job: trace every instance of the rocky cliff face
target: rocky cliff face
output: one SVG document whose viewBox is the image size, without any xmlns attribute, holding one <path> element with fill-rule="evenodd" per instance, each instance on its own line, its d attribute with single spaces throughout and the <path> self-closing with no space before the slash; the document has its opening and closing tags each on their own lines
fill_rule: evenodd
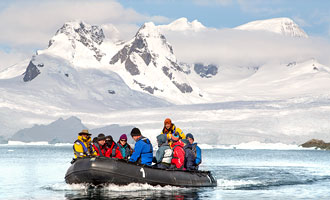
<svg viewBox="0 0 330 200">
<path fill-rule="evenodd" d="M 78 42 L 82 43 L 82 44 L 94 53 L 94 56 L 96 60 L 100 61 L 105 54 L 100 50 L 99 45 L 101 45 L 105 38 L 105 36 L 102 29 L 98 26 L 90 25 L 81 21 L 79 22 L 68 22 L 63 25 L 56 33 L 54 37 L 49 41 L 49 47 L 50 47 L 60 38 L 55 36 L 63 35 L 62 34 L 66 36 L 67 38 L 71 43 L 73 49 L 76 49 L 77 43 Z"/>
<path fill-rule="evenodd" d="M 125 82 L 130 82 L 143 90 L 153 94 L 156 92 L 163 92 L 167 90 L 178 90 L 182 93 L 191 93 L 194 89 L 185 78 L 185 73 L 178 63 L 174 54 L 172 46 L 167 42 L 165 36 L 161 34 L 156 26 L 152 23 L 146 23 L 139 29 L 134 38 L 125 45 L 118 53 L 114 55 L 110 61 L 110 65 L 122 65 L 130 75 L 129 79 L 133 79 Z"/>
</svg>

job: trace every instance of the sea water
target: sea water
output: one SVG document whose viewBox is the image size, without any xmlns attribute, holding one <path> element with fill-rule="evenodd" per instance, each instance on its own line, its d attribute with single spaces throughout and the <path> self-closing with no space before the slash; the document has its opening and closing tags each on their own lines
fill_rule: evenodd
<svg viewBox="0 0 330 200">
<path fill-rule="evenodd" d="M 147 184 L 137 184 L 133 183 L 126 186 L 108 185 L 96 187 L 80 184 L 70 185 L 65 183 L 64 178 L 66 171 L 70 165 L 73 154 L 71 145 L 58 146 L 52 145 L 0 145 L 0 199 L 111 199 L 115 198 L 130 199 L 228 199 L 233 200 L 240 199 L 244 200 L 251 199 L 330 199 L 330 151 L 312 150 L 274 150 L 222 149 L 202 149 L 203 162 L 199 169 L 212 171 L 218 183 L 218 187 L 204 188 L 181 188 L 170 186 L 151 186 Z"/>
</svg>

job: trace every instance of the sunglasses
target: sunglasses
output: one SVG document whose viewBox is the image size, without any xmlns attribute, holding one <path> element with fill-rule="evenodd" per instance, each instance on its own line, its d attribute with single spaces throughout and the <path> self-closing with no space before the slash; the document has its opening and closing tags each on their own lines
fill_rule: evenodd
<svg viewBox="0 0 330 200">
<path fill-rule="evenodd" d="M 120 140 L 121 141 L 128 141 L 126 140 L 122 140 L 124 139 Z"/>
</svg>

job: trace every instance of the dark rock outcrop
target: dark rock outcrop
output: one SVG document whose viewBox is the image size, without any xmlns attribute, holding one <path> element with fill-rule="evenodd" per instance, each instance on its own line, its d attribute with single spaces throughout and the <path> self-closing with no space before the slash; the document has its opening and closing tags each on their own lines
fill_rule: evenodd
<svg viewBox="0 0 330 200">
<path fill-rule="evenodd" d="M 330 143 L 327 143 L 322 140 L 314 139 L 312 139 L 300 145 L 303 147 L 308 148 L 309 148 L 313 147 L 317 149 L 321 149 L 330 150 Z"/>
<path fill-rule="evenodd" d="M 40 74 L 40 70 L 38 68 L 32 61 L 33 60 L 31 60 L 24 74 L 24 79 L 23 77 L 24 82 L 27 82 L 32 80 Z M 42 66 L 43 68 L 43 65 Z"/>
<path fill-rule="evenodd" d="M 196 63 L 195 65 L 194 63 L 194 71 L 203 78 L 206 77 L 204 78 L 209 78 L 217 74 L 218 72 L 218 67 L 215 65 L 209 64 L 211 65 L 204 65 L 200 63 Z"/>
<path fill-rule="evenodd" d="M 71 42 L 73 48 L 75 49 L 76 47 L 76 41 L 80 42 L 96 54 L 94 56 L 99 62 L 105 54 L 101 52 L 101 50 L 96 46 L 102 44 L 105 38 L 104 32 L 103 31 L 99 26 L 89 25 L 83 22 L 79 22 L 77 27 L 73 21 L 73 23 L 69 22 L 70 23 L 66 23 L 56 32 L 55 36 L 62 33 L 68 36 L 68 37 Z M 50 39 L 49 44 L 49 48 L 55 41 Z"/>
</svg>

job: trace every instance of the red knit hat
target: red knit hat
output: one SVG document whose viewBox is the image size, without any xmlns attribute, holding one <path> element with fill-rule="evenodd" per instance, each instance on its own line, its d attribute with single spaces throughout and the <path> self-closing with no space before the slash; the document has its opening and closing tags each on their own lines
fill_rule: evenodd
<svg viewBox="0 0 330 200">
<path fill-rule="evenodd" d="M 171 119 L 167 118 L 166 118 L 164 122 L 164 125 L 168 124 L 172 124 Z"/>
</svg>

